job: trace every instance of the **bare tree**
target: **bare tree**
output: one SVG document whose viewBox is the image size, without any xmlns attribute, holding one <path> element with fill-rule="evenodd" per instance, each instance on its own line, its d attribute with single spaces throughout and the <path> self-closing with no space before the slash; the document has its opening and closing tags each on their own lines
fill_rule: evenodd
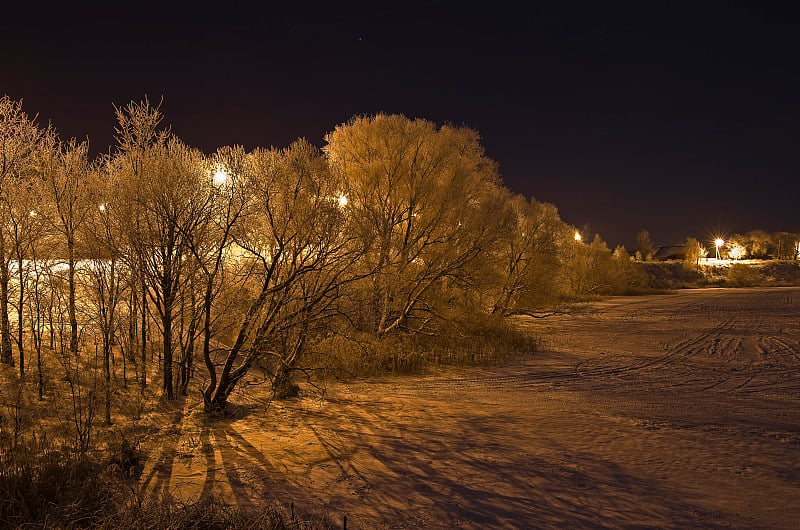
<svg viewBox="0 0 800 530">
<path fill-rule="evenodd" d="M 330 178 L 325 160 L 317 150 L 305 141 L 298 141 L 286 150 L 257 150 L 250 154 L 250 187 L 254 197 L 252 204 L 235 229 L 236 244 L 246 253 L 239 258 L 242 270 L 248 273 L 247 281 L 239 291 L 246 308 L 229 343 L 221 342 L 222 360 L 206 357 L 210 380 L 203 391 L 207 411 L 224 410 L 231 392 L 256 363 L 273 362 L 275 384 L 279 384 L 289 375 L 304 351 L 310 336 L 331 313 L 331 308 L 361 252 L 348 235 L 349 213 L 339 198 L 340 187 Z"/>
<path fill-rule="evenodd" d="M 167 400 L 175 398 L 173 377 L 176 315 L 180 306 L 180 293 L 190 277 L 185 271 L 191 264 L 191 240 L 207 218 L 210 197 L 207 191 L 208 170 L 202 153 L 188 147 L 177 139 L 171 139 L 166 142 L 149 146 L 143 153 L 141 171 L 136 180 L 126 182 L 122 188 L 123 200 L 133 205 L 139 216 L 138 222 L 128 228 L 127 235 L 129 247 L 134 249 L 147 285 L 147 293 L 157 313 L 162 338 L 163 388 Z"/>
<path fill-rule="evenodd" d="M 212 159 L 209 176 L 207 217 L 197 224 L 195 233 L 185 235 L 197 269 L 188 284 L 190 316 L 183 346 L 183 361 L 181 365 L 180 389 L 186 395 L 193 368 L 196 337 L 203 334 L 202 358 L 213 381 L 216 377 L 216 369 L 212 359 L 211 344 L 216 331 L 213 326 L 221 309 L 214 304 L 223 290 L 234 288 L 244 278 L 235 272 L 237 267 L 233 249 L 235 245 L 234 230 L 252 208 L 255 197 L 251 190 L 252 165 L 243 148 L 238 146 L 219 149 Z M 201 307 L 197 307 L 198 296 Z"/>
<path fill-rule="evenodd" d="M 153 146 L 165 144 L 170 135 L 169 130 L 160 127 L 163 119 L 159 106 L 153 107 L 146 98 L 140 102 L 130 102 L 126 107 L 115 107 L 117 120 L 116 135 L 118 150 L 113 162 L 113 176 L 121 183 L 134 182 L 133 196 L 137 197 L 145 192 L 143 175 L 146 159 L 150 156 L 149 151 Z M 132 247 L 129 253 L 122 253 L 131 272 L 129 277 L 130 289 L 128 324 L 128 346 L 132 354 L 138 347 L 140 350 L 139 382 L 142 388 L 147 387 L 148 306 L 147 285 L 143 263 L 144 256 L 139 253 L 140 249 Z M 137 201 L 129 200 L 122 204 L 117 204 L 114 212 L 121 213 L 123 209 L 129 223 L 133 223 L 134 230 L 139 230 L 141 222 L 142 213 Z"/>
<path fill-rule="evenodd" d="M 16 340 L 19 357 L 19 371 L 22 378 L 25 374 L 25 353 L 24 326 L 25 304 L 28 293 L 27 289 L 29 277 L 33 273 L 30 260 L 34 245 L 46 234 L 46 216 L 41 214 L 37 209 L 43 202 L 40 187 L 35 179 L 27 177 L 23 179 L 14 179 L 6 182 L 6 194 L 0 197 L 0 207 L 6 220 L 6 240 L 10 245 L 10 256 L 15 263 L 16 291 L 16 300 L 13 305 L 16 312 Z"/>
<path fill-rule="evenodd" d="M 84 286 L 90 296 L 87 297 L 95 327 L 99 330 L 102 342 L 104 417 L 106 425 L 112 425 L 111 410 L 112 381 L 111 376 L 111 359 L 115 342 L 118 308 L 124 296 L 124 281 L 119 252 L 123 249 L 122 238 L 116 218 L 109 213 L 113 205 L 109 201 L 113 193 L 113 181 L 108 177 L 107 168 L 102 168 L 106 171 L 95 171 L 91 184 L 91 189 L 95 207 L 90 209 L 81 231 L 89 262 L 82 272 L 84 276 Z"/>
<path fill-rule="evenodd" d="M 68 305 L 70 332 L 70 350 L 73 356 L 77 357 L 79 352 L 79 335 L 76 304 L 76 247 L 78 240 L 79 231 L 93 206 L 88 193 L 90 166 L 88 155 L 88 143 L 72 140 L 65 143 L 51 137 L 47 156 L 41 166 L 44 191 L 53 210 L 51 216 L 54 230 L 58 233 L 65 248 L 68 268 Z"/>
<path fill-rule="evenodd" d="M 32 344 L 36 354 L 38 399 L 43 400 L 44 384 L 44 369 L 42 361 L 42 354 L 44 346 L 44 335 L 47 330 L 50 341 L 50 350 L 53 350 L 55 331 L 53 314 L 56 301 L 56 291 L 55 280 L 51 266 L 53 262 L 55 247 L 47 242 L 47 233 L 42 237 L 32 239 L 30 247 L 30 265 L 29 269 L 30 281 L 29 294 L 27 298 L 28 316 Z M 35 217 L 42 219 L 43 215 L 37 213 Z M 48 223 L 42 223 L 43 227 L 47 227 Z"/>
<path fill-rule="evenodd" d="M 8 200 L 8 182 L 14 179 L 20 179 L 32 171 L 38 145 L 41 140 L 42 133 L 31 118 L 22 110 L 22 102 L 13 100 L 3 95 L 0 99 L 0 196 Z M 5 230 L 0 230 L 0 362 L 13 365 L 11 333 L 8 312 L 9 297 L 8 292 L 9 281 L 8 254 Z M 0 221 L 5 224 L 8 219 L 4 216 Z"/>
</svg>

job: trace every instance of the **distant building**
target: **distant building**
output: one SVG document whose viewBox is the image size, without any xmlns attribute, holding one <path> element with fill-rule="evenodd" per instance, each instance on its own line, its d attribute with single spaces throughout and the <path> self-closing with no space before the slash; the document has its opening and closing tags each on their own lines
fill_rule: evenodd
<svg viewBox="0 0 800 530">
<path fill-rule="evenodd" d="M 672 260 L 684 260 L 686 255 L 686 250 L 685 245 L 674 245 L 670 246 L 659 246 L 653 256 L 653 260 L 663 261 Z"/>
</svg>

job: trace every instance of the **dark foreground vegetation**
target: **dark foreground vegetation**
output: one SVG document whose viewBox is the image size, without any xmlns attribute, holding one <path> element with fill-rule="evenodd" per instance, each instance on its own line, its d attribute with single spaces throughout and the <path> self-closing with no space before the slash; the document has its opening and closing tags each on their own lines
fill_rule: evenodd
<svg viewBox="0 0 800 530">
<path fill-rule="evenodd" d="M 599 235 L 581 234 L 561 220 L 555 206 L 511 194 L 499 180 L 496 164 L 485 156 L 476 131 L 393 115 L 356 117 L 327 134 L 322 150 L 302 139 L 283 149 L 224 147 L 209 155 L 185 144 L 162 125 L 161 111 L 145 101 L 117 109 L 117 143 L 107 155 L 91 158 L 87 142 L 60 139 L 53 127 L 41 127 L 23 111 L 21 103 L 0 97 L 0 435 L 0 523 L 123 527 L 128 524 L 181 527 L 197 520 L 204 527 L 292 527 L 292 520 L 279 511 L 260 513 L 258 523 L 207 498 L 186 507 L 164 498 L 141 498 L 136 485 L 137 444 L 114 434 L 159 406 L 168 407 L 184 396 L 200 400 L 210 419 L 228 413 L 230 397 L 254 384 L 270 385 L 276 399 L 296 396 L 302 383 L 319 390 L 328 379 L 415 372 L 441 365 L 481 365 L 497 363 L 534 349 L 536 341 L 508 324 L 507 316 L 523 314 L 541 317 L 566 312 L 572 304 L 610 294 L 633 294 L 701 284 L 756 285 L 763 277 L 734 265 L 720 282 L 697 271 L 689 264 L 655 269 L 633 260 L 624 248 L 609 249 Z"/>
<path fill-rule="evenodd" d="M 211 496 L 187 503 L 165 495 L 144 496 L 137 482 L 141 468 L 139 449 L 124 443 L 109 448 L 102 457 L 94 453 L 75 453 L 65 446 L 59 447 L 42 439 L 17 440 L 15 445 L 5 436 L 0 443 L 0 527 L 145 529 L 156 528 L 185 529 L 262 529 L 327 528 L 325 521 L 305 519 L 291 507 L 287 510 L 266 502 L 264 507 L 251 510 L 234 508 Z"/>
</svg>

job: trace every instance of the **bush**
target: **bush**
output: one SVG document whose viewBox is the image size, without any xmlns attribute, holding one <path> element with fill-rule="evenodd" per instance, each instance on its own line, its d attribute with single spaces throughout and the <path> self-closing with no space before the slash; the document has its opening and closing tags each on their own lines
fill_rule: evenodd
<svg viewBox="0 0 800 530">
<path fill-rule="evenodd" d="M 373 334 L 363 333 L 347 337 L 341 336 L 332 336 L 318 343 L 311 361 L 326 367 L 339 377 L 368 376 L 391 374 L 417 374 L 432 366 L 468 366 L 500 364 L 520 354 L 529 353 L 536 349 L 536 340 L 529 334 L 516 328 L 503 318 L 491 315 L 482 315 L 468 321 L 445 321 L 433 335 L 404 333 L 399 332 L 378 337 Z"/>
<path fill-rule="evenodd" d="M 56 520 L 77 522 L 79 526 L 87 526 L 97 523 L 96 515 L 102 512 L 110 498 L 109 481 L 104 476 L 102 465 L 83 454 L 74 453 L 65 447 L 57 448 L 45 440 L 33 438 L 25 443 L 18 443 L 13 446 L 6 444 L 0 449 L 0 526 L 18 526 L 47 520 L 52 521 Z"/>
<path fill-rule="evenodd" d="M 107 462 L 110 470 L 127 478 L 137 479 L 140 477 L 144 467 L 144 456 L 140 450 L 140 446 L 139 441 L 131 438 L 130 434 L 118 432 L 111 443 L 109 444 Z"/>
<path fill-rule="evenodd" d="M 727 274 L 727 282 L 731 285 L 737 287 L 745 287 L 758 285 L 760 282 L 760 276 L 757 270 L 754 268 L 744 264 L 732 264 L 729 268 Z"/>
<path fill-rule="evenodd" d="M 686 268 L 684 263 L 651 262 L 637 264 L 646 277 L 645 284 L 650 288 L 659 290 L 688 288 L 704 286 L 707 282 L 707 278 L 700 272 L 693 268 Z"/>
</svg>

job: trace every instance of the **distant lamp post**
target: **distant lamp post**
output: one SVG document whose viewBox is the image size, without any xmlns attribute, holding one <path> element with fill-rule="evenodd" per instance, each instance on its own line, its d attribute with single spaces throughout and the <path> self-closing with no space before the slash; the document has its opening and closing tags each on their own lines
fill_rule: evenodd
<svg viewBox="0 0 800 530">
<path fill-rule="evenodd" d="M 721 259 L 720 254 L 720 247 L 722 247 L 725 243 L 726 242 L 722 239 L 720 238 L 716 238 L 714 244 L 715 242 L 716 255 L 716 259 L 719 260 Z"/>
<path fill-rule="evenodd" d="M 217 187 L 223 187 L 227 185 L 228 181 L 228 176 L 227 172 L 223 169 L 217 169 L 213 176 L 213 184 Z"/>
<path fill-rule="evenodd" d="M 339 207 L 343 208 L 347 206 L 349 202 L 348 198 L 344 195 L 340 195 L 337 200 Z"/>
<path fill-rule="evenodd" d="M 574 240 L 577 242 L 581 242 L 582 238 L 581 234 L 577 231 L 576 231 L 574 235 Z"/>
</svg>

